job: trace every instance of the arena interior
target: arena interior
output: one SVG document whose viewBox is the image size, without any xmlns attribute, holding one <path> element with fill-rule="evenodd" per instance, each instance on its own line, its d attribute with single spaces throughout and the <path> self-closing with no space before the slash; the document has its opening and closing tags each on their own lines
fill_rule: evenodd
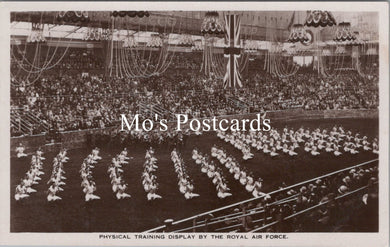
<svg viewBox="0 0 390 247">
<path fill-rule="evenodd" d="M 11 111 L 10 115 L 11 149 L 10 176 L 11 232 L 378 232 L 378 115 L 379 94 L 378 85 L 378 14 L 373 12 L 287 11 L 164 11 L 107 11 L 11 12 Z M 175 114 L 188 114 L 190 119 L 220 118 L 253 119 L 258 113 L 271 121 L 271 131 L 176 131 L 173 127 L 166 131 L 121 131 L 121 113 L 131 118 L 138 114 L 144 119 L 165 119 L 174 127 Z"/>
</svg>

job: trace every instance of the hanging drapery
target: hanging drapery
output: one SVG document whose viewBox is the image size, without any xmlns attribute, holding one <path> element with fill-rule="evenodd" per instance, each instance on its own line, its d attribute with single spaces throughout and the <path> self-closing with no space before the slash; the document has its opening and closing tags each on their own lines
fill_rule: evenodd
<svg viewBox="0 0 390 247">
<path fill-rule="evenodd" d="M 31 24 L 31 30 L 24 43 L 24 47 L 22 49 L 18 46 L 22 46 L 21 43 L 11 43 L 11 56 L 12 60 L 16 65 L 17 71 L 11 70 L 11 76 L 13 80 L 13 84 L 22 84 L 26 86 L 34 83 L 41 77 L 42 73 L 51 69 L 52 69 L 60 63 L 66 55 L 70 45 L 72 38 L 67 43 L 69 44 L 63 49 L 59 48 L 62 40 L 62 37 L 60 40 L 56 39 L 56 46 L 48 46 L 47 43 L 52 41 L 50 33 L 50 29 L 53 29 L 57 27 L 61 27 L 63 24 L 56 25 L 54 18 L 52 26 L 43 23 L 43 17 L 44 13 L 41 13 L 40 19 L 32 19 Z"/>
<path fill-rule="evenodd" d="M 216 47 L 215 46 L 216 43 L 219 39 L 213 35 L 207 34 L 204 37 L 203 59 L 202 58 L 201 72 L 202 72 L 207 76 L 215 78 L 222 79 L 224 75 L 224 71 L 225 63 L 223 54 L 218 52 Z"/>
<path fill-rule="evenodd" d="M 239 59 L 240 63 L 239 62 L 241 76 L 244 77 L 245 72 L 249 66 L 249 63 L 250 55 L 257 52 L 259 49 L 259 45 L 258 41 L 254 40 L 253 39 L 253 34 L 257 32 L 255 28 L 252 28 L 256 25 L 254 23 L 250 23 L 248 27 L 246 27 L 245 33 L 244 31 L 244 27 L 240 28 L 242 29 L 240 37 L 241 36 L 242 37 L 241 44 L 241 55 Z"/>
<path fill-rule="evenodd" d="M 318 49 L 317 58 L 318 56 L 318 73 L 325 77 L 337 77 L 340 73 L 343 68 L 346 54 L 346 51 L 345 46 L 339 45 L 335 47 L 334 47 L 332 52 L 331 48 L 326 48 Z"/>
<path fill-rule="evenodd" d="M 354 64 L 355 69 L 362 78 L 370 80 L 373 79 L 375 74 L 378 74 L 378 63 L 379 65 L 378 59 L 377 44 L 373 43 L 365 43 L 357 46 L 354 46 L 355 50 L 355 54 L 356 53 L 354 57 L 356 60 Z"/>
<path fill-rule="evenodd" d="M 158 19 L 150 19 L 148 14 L 141 17 L 137 15 L 133 16 L 125 15 L 123 17 L 118 14 L 115 18 L 112 14 L 111 21 L 111 28 L 113 35 L 107 47 L 107 51 L 108 76 L 123 78 L 146 78 L 164 73 L 172 62 L 176 50 L 172 50 L 171 33 L 174 33 L 176 19 L 169 16 L 163 17 L 158 17 Z M 138 19 L 142 19 L 142 26 L 139 21 L 138 28 L 134 31 L 134 18 Z M 125 36 L 123 39 L 123 32 L 127 32 Z"/>
<path fill-rule="evenodd" d="M 345 66 L 345 59 L 347 54 L 345 45 L 336 43 L 336 45 L 324 46 L 323 42 L 321 42 L 321 29 L 317 28 L 313 30 L 314 34 L 313 36 L 314 40 L 314 45 L 316 60 L 314 64 L 313 69 L 317 70 L 317 73 L 322 76 L 328 78 L 333 77 L 337 77 Z"/>
<path fill-rule="evenodd" d="M 289 36 L 287 40 L 288 42 L 295 43 L 299 42 L 303 44 L 304 44 L 309 41 L 310 38 L 310 34 L 308 34 L 306 28 L 300 21 L 300 13 L 296 14 L 296 12 L 294 11 L 289 24 L 287 28 L 290 32 Z"/>
<path fill-rule="evenodd" d="M 267 40 L 270 40 L 270 43 L 265 55 L 264 70 L 270 74 L 277 77 L 284 78 L 289 77 L 294 75 L 299 71 L 299 67 L 293 60 L 293 56 L 286 51 L 288 50 L 284 50 L 284 45 L 285 39 L 282 32 L 278 31 L 280 28 L 277 24 L 277 18 L 272 17 L 267 21 L 266 34 Z"/>
<path fill-rule="evenodd" d="M 202 62 L 200 72 L 203 72 L 207 77 L 221 79 L 224 77 L 225 69 L 225 62 L 223 54 L 216 47 L 217 43 L 220 41 L 220 37 L 224 34 L 224 25 L 223 20 L 219 18 L 218 12 L 213 11 L 206 12 L 201 26 L 201 33 L 203 36 L 204 45 L 203 46 L 203 51 Z"/>
<path fill-rule="evenodd" d="M 289 77 L 295 75 L 299 69 L 298 65 L 294 63 L 293 59 L 293 56 L 283 52 L 283 45 L 280 43 L 273 43 L 267 52 L 265 57 L 264 70 L 265 70 L 270 74 L 278 77 L 283 78 Z"/>
<path fill-rule="evenodd" d="M 336 21 L 333 15 L 330 11 L 325 11 L 315 10 L 313 11 L 307 11 L 307 16 L 305 22 L 305 26 L 317 28 L 318 27 L 325 27 L 329 26 L 330 27 L 336 25 Z"/>
</svg>

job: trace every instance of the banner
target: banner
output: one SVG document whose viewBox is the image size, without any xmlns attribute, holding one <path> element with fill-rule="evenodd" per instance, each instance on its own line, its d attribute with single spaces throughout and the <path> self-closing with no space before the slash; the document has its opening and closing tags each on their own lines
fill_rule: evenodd
<svg viewBox="0 0 390 247">
<path fill-rule="evenodd" d="M 239 69 L 238 59 L 240 56 L 241 49 L 240 44 L 240 31 L 241 23 L 238 15 L 225 15 L 225 23 L 226 39 L 228 40 L 228 44 L 224 51 L 225 57 L 229 58 L 228 59 L 226 73 L 224 77 L 224 88 L 231 87 L 236 87 L 236 85 L 242 88 L 242 81 Z"/>
</svg>

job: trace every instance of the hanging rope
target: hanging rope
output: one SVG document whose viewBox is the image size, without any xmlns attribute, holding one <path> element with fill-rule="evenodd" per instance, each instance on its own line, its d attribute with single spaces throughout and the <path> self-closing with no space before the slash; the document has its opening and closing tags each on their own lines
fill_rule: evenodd
<svg viewBox="0 0 390 247">
<path fill-rule="evenodd" d="M 67 46 L 64 51 L 59 57 L 57 61 L 53 62 L 53 61 L 58 55 L 58 49 L 61 42 L 61 38 L 56 41 L 56 45 L 51 55 L 50 56 L 51 46 L 45 44 L 46 50 L 46 54 L 42 55 L 43 43 L 41 42 L 36 42 L 34 47 L 32 48 L 34 55 L 31 62 L 28 58 L 28 54 L 31 53 L 31 49 L 26 48 L 33 46 L 26 40 L 23 51 L 19 50 L 19 45 L 11 45 L 11 53 L 12 59 L 16 62 L 18 69 L 17 74 L 20 78 L 21 71 L 27 73 L 26 77 L 19 81 L 11 69 L 11 75 L 15 83 L 13 83 L 14 86 L 21 85 L 27 86 L 32 84 L 36 82 L 41 76 L 43 72 L 50 70 L 57 66 L 63 59 L 67 53 L 71 43 L 72 39 L 69 41 Z M 31 24 L 43 29 L 39 31 L 43 33 L 45 24 L 43 22 L 43 13 L 41 13 L 40 20 L 38 24 Z M 45 57 L 43 63 L 41 63 L 41 57 Z M 15 49 L 18 52 L 15 55 Z M 50 30 L 49 32 L 49 39 L 50 37 Z M 31 30 L 32 33 L 35 30 Z M 54 18 L 53 21 L 54 24 Z"/>
<path fill-rule="evenodd" d="M 121 44 L 123 40 L 120 40 L 119 31 L 125 29 L 128 35 L 130 31 L 131 17 L 119 18 L 111 17 L 112 26 L 111 24 L 112 33 L 118 32 L 118 40 L 114 41 L 114 34 L 112 37 L 110 44 L 108 48 L 109 52 L 109 75 L 113 77 L 113 71 L 115 66 L 115 76 L 123 78 L 146 78 L 164 73 L 172 63 L 176 50 L 171 51 L 171 43 L 169 34 L 174 32 L 175 25 L 173 24 L 169 28 L 169 17 L 165 17 L 165 25 L 158 27 L 155 22 L 151 28 L 149 21 L 145 21 L 145 31 L 141 29 L 141 24 L 138 25 L 137 36 L 133 39 L 140 41 L 141 39 L 141 33 L 145 34 L 146 31 L 159 34 L 158 38 L 161 39 L 161 47 L 157 47 L 158 51 L 155 51 L 156 47 L 148 47 L 147 44 L 134 46 L 125 47 Z M 154 34 L 151 39 L 158 37 Z M 179 27 L 179 33 L 181 28 L 181 21 Z M 113 61 L 116 63 L 114 67 Z"/>
<path fill-rule="evenodd" d="M 355 68 L 358 73 L 362 78 L 367 79 L 372 79 L 374 74 L 378 74 L 377 68 L 377 64 L 376 45 L 372 43 L 365 43 L 363 44 L 358 46 L 358 49 L 357 60 L 355 64 Z"/>
<path fill-rule="evenodd" d="M 283 33 L 277 25 L 277 18 L 273 19 L 272 16 L 270 23 L 269 25 L 267 21 L 266 28 L 266 34 L 267 40 L 270 40 L 270 46 L 265 55 L 265 59 L 264 68 L 269 74 L 282 78 L 286 78 L 294 75 L 299 71 L 299 66 L 292 61 L 293 57 L 283 53 L 283 44 L 284 40 Z"/>
</svg>

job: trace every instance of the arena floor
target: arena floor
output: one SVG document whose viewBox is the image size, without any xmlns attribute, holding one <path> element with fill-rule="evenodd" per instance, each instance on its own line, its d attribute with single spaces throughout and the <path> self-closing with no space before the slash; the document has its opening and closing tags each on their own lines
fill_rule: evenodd
<svg viewBox="0 0 390 247">
<path fill-rule="evenodd" d="M 219 207 L 250 198 L 250 194 L 223 168 L 224 175 L 227 179 L 233 196 L 223 199 L 217 198 L 215 187 L 206 175 L 201 173 L 199 166 L 192 160 L 191 155 L 193 148 L 197 147 L 201 152 L 210 154 L 210 149 L 213 144 L 221 145 L 240 161 L 240 163 L 253 173 L 255 178 L 263 177 L 263 186 L 265 193 L 274 190 L 284 181 L 289 185 L 334 171 L 346 167 L 376 158 L 378 156 L 370 152 L 362 152 L 356 155 L 344 154 L 338 157 L 323 153 L 316 157 L 306 154 L 301 148 L 296 159 L 283 155 L 273 158 L 262 153 L 253 151 L 255 155 L 253 159 L 243 162 L 241 152 L 217 138 L 214 132 L 199 136 L 193 136 L 188 139 L 186 145 L 180 149 L 190 176 L 194 180 L 195 192 L 201 196 L 190 200 L 185 200 L 184 196 L 178 191 L 177 178 L 170 156 L 171 150 L 166 147 L 155 147 L 155 152 L 159 167 L 155 173 L 160 186 L 158 193 L 164 198 L 154 201 L 148 201 L 141 183 L 141 176 L 147 146 L 129 147 L 129 156 L 135 157 L 124 169 L 123 179 L 130 185 L 127 192 L 131 194 L 131 199 L 117 201 L 112 191 L 107 169 L 112 157 L 120 152 L 122 148 L 101 148 L 100 156 L 103 158 L 92 171 L 97 187 L 96 194 L 102 199 L 86 203 L 80 186 L 81 180 L 79 172 L 82 161 L 91 151 L 91 149 L 80 149 L 68 151 L 69 162 L 64 167 L 67 179 L 64 191 L 59 194 L 63 200 L 53 203 L 48 203 L 46 199 L 47 183 L 51 173 L 53 157 L 58 153 L 45 153 L 44 173 L 41 183 L 33 187 L 38 191 L 25 200 L 16 202 L 13 198 L 15 187 L 29 168 L 31 156 L 21 159 L 11 158 L 11 232 L 140 232 L 161 225 L 165 219 L 171 218 L 176 220 Z M 367 135 L 370 140 L 378 136 L 378 119 L 331 119 L 329 120 L 317 120 L 297 121 L 284 123 L 280 122 L 273 124 L 273 128 L 282 128 L 286 126 L 296 129 L 302 126 L 312 128 L 331 128 L 336 124 L 354 132 L 359 132 L 361 136 Z"/>
</svg>

